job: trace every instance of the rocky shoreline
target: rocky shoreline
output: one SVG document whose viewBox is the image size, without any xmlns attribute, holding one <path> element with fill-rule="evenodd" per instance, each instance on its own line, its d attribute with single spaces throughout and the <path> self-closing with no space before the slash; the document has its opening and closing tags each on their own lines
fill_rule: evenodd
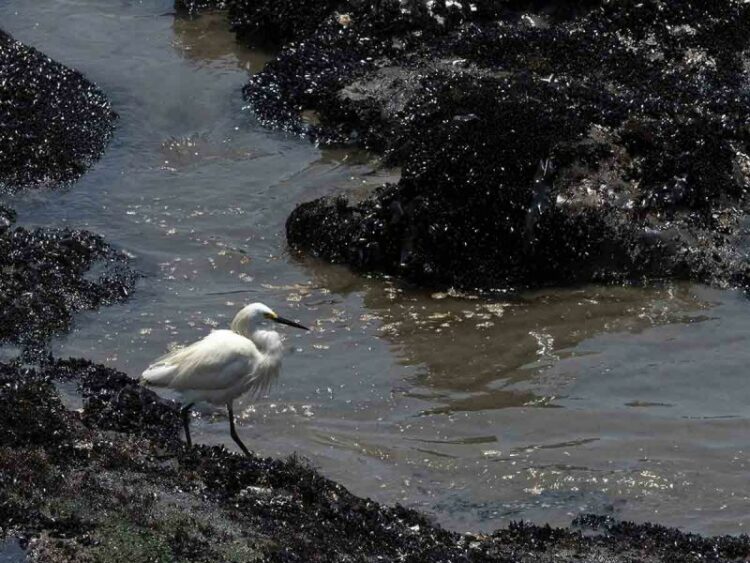
<svg viewBox="0 0 750 563">
<path fill-rule="evenodd" d="M 357 497 L 297 459 L 248 458 L 219 447 L 198 446 L 187 451 L 181 439 L 177 404 L 159 398 L 124 374 L 82 360 L 48 361 L 35 370 L 18 364 L 0 364 L 0 401 L 14 408 L 0 410 L 0 534 L 17 539 L 31 561 L 316 561 L 508 562 L 576 560 L 608 562 L 633 561 L 742 561 L 750 555 L 750 537 L 705 538 L 649 524 L 618 523 L 598 516 L 580 516 L 569 531 L 516 523 L 489 536 L 460 534 L 439 528 L 417 512 L 399 506 L 389 507 Z M 75 384 L 83 406 L 74 410 L 64 404 L 56 387 L 60 383 Z"/>
<path fill-rule="evenodd" d="M 137 276 L 128 266 L 126 257 L 112 248 L 99 236 L 83 230 L 40 228 L 29 230 L 13 224 L 13 220 L 9 218 L 0 227 L 0 342 L 20 346 L 26 358 L 43 356 L 50 337 L 68 331 L 75 311 L 94 309 L 125 300 L 133 289 Z M 0 208 L 8 216 L 12 216 L 10 211 Z"/>
<path fill-rule="evenodd" d="M 279 1 L 271 11 L 263 2 L 227 2 L 230 21 L 241 42 L 253 36 L 257 12 L 278 20 L 276 37 L 287 44 L 278 57 L 250 80 L 243 93 L 262 123 L 309 137 L 320 144 L 352 144 L 380 153 L 388 164 L 403 166 L 402 178 L 359 202 L 326 198 L 300 205 L 287 220 L 287 235 L 290 247 L 361 271 L 395 275 L 420 285 L 488 290 L 594 282 L 616 283 L 679 279 L 719 285 L 747 285 L 748 264 L 742 248 L 750 169 L 747 131 L 750 6 L 734 2 L 693 5 L 657 1 L 577 3 L 480 1 L 472 3 L 382 0 L 375 11 L 368 2 L 316 3 L 299 23 Z"/>
<path fill-rule="evenodd" d="M 650 524 L 621 523 L 593 515 L 578 518 L 568 530 L 516 523 L 489 535 L 457 534 L 402 506 L 388 507 L 353 495 L 298 459 L 246 458 L 220 447 L 199 446 L 187 451 L 179 433 L 178 404 L 160 398 L 123 373 L 81 359 L 58 360 L 47 356 L 49 337 L 69 330 L 74 313 L 127 299 L 137 279 L 124 257 L 99 236 L 79 230 L 16 227 L 14 211 L 0 206 L 0 342 L 21 347 L 19 358 L 0 362 L 0 559 L 33 561 L 743 561 L 750 557 L 750 537 L 702 537 Z M 245 91 L 271 122 L 322 141 L 361 143 L 406 168 L 400 184 L 384 188 L 362 204 L 326 200 L 303 205 L 289 220 L 290 240 L 300 245 L 299 236 L 307 221 L 321 221 L 320 238 L 330 250 L 309 250 L 365 270 L 392 271 L 421 283 L 483 284 L 483 279 L 523 281 L 535 271 L 506 262 L 489 269 L 481 261 L 437 263 L 428 271 L 423 266 L 433 261 L 422 238 L 435 205 L 446 223 L 454 226 L 458 216 L 442 206 L 466 201 L 465 184 L 476 163 L 492 155 L 467 145 L 479 133 L 496 143 L 520 142 L 508 146 L 505 158 L 521 158 L 529 140 L 492 128 L 509 118 L 519 128 L 536 122 L 528 168 L 534 168 L 531 179 L 539 195 L 538 217 L 521 205 L 512 221 L 520 221 L 535 240 L 511 239 L 523 247 L 504 249 L 541 257 L 540 241 L 570 246 L 569 255 L 557 247 L 547 255 L 563 268 L 585 240 L 589 253 L 625 251 L 610 247 L 612 233 L 631 236 L 629 249 L 641 252 L 635 258 L 625 252 L 621 276 L 637 265 L 645 276 L 664 261 L 698 279 L 742 277 L 742 269 L 680 259 L 679 240 L 673 248 L 654 235 L 643 252 L 644 243 L 624 222 L 634 216 L 606 213 L 604 219 L 584 207 L 570 216 L 550 211 L 547 202 L 559 189 L 555 183 L 560 173 L 572 177 L 574 170 L 559 163 L 619 167 L 613 129 L 601 131 L 557 113 L 570 94 L 531 77 L 522 90 L 507 77 L 449 61 L 420 78 L 426 59 L 386 72 L 371 61 L 354 57 L 332 70 L 321 65 L 319 78 L 327 94 L 289 105 L 290 97 L 258 101 L 262 84 L 281 78 L 295 63 L 294 47 L 287 48 Z M 102 93 L 80 75 L 0 33 L 0 72 L 12 69 L 13 83 L 0 81 L 0 128 L 12 125 L 24 135 L 0 135 L 0 183 L 6 193 L 34 187 L 54 187 L 74 180 L 101 154 L 112 133 L 115 116 Z M 401 51 L 395 39 L 408 40 L 417 28 L 441 44 L 473 17 L 485 17 L 491 4 L 506 9 L 511 3 L 478 3 L 478 16 L 451 11 L 422 14 L 385 12 L 394 16 L 387 29 L 377 14 L 369 25 L 362 3 L 317 3 L 327 22 L 312 25 L 293 16 L 288 3 L 224 1 L 239 36 L 248 42 L 258 37 L 254 15 L 260 9 L 270 22 L 262 41 L 288 41 L 312 32 L 315 38 L 299 49 L 322 57 L 330 46 L 324 42 L 342 36 L 338 49 L 362 40 L 361 24 Z M 723 241 L 717 238 L 713 216 L 731 189 L 700 203 L 698 215 L 673 211 L 680 228 L 712 234 L 705 251 L 731 255 L 729 242 L 737 236 L 737 216 L 730 216 Z M 493 162 L 469 186 L 477 195 L 491 178 L 504 178 L 501 161 Z M 541 123 L 571 130 L 567 147 L 552 146 Z M 477 223 L 473 226 L 489 228 L 488 201 L 478 198 L 469 209 Z M 513 100 L 519 95 L 553 96 L 549 111 L 532 99 L 524 114 Z M 529 163 L 551 151 L 553 178 Z M 443 17 L 451 31 L 413 27 Z M 495 214 L 529 186 L 515 185 L 517 190 L 491 208 Z M 192 12 L 218 3 L 181 1 L 177 7 Z M 317 126 L 302 121 L 299 112 L 314 108 L 320 114 Z M 529 169 L 507 170 L 507 182 L 528 179 Z M 44 136 L 42 126 L 47 120 L 68 124 Z M 465 267 L 465 278 L 445 278 L 446 268 Z M 550 18 L 579 17 L 578 10 L 551 13 Z M 505 104 L 487 104 L 488 96 L 504 93 Z M 383 92 L 406 91 L 405 99 L 387 96 Z M 370 46 L 352 52 L 369 58 Z M 706 161 L 728 155 L 708 151 Z M 349 24 L 340 8 L 351 8 Z M 458 180 L 454 195 L 445 190 Z M 618 278 L 610 270 L 601 279 Z"/>
</svg>

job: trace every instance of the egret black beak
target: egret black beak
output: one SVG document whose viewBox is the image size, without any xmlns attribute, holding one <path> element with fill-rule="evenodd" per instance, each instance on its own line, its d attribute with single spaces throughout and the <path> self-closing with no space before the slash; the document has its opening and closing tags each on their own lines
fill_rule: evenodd
<svg viewBox="0 0 750 563">
<path fill-rule="evenodd" d="M 290 320 L 278 316 L 272 319 L 272 320 L 278 323 L 286 325 L 300 329 L 307 330 L 309 331 L 310 329 L 300 324 Z"/>
</svg>

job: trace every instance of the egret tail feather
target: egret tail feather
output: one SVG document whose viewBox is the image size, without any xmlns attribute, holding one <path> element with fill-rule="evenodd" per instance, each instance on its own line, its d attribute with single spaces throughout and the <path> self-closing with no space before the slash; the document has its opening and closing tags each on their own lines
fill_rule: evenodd
<svg viewBox="0 0 750 563">
<path fill-rule="evenodd" d="M 162 387 L 168 387 L 177 373 L 178 369 L 177 366 L 166 364 L 155 364 L 150 366 L 142 374 L 140 380 L 141 384 L 149 386 Z"/>
</svg>

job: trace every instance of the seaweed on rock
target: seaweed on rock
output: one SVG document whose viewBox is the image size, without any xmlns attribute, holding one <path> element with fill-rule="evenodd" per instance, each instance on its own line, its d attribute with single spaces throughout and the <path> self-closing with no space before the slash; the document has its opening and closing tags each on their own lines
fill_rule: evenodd
<svg viewBox="0 0 750 563">
<path fill-rule="evenodd" d="M 294 2 L 278 2 L 274 0 L 229 0 L 228 5 L 228 12 L 232 29 L 245 43 L 265 45 L 280 45 L 296 38 L 304 37 L 315 31 L 316 27 L 342 3 L 340 0 L 298 0 Z"/>
<path fill-rule="evenodd" d="M 0 207 L 0 341 L 21 344 L 29 354 L 43 350 L 50 336 L 68 330 L 74 312 L 123 301 L 133 289 L 136 275 L 128 266 L 125 256 L 115 251 L 100 237 L 86 231 L 63 229 L 39 228 L 32 231 L 12 226 L 13 216 L 2 212 Z"/>
<path fill-rule="evenodd" d="M 389 163 L 403 166 L 403 178 L 359 203 L 324 199 L 299 206 L 286 223 L 290 246 L 364 271 L 392 273 L 423 285 L 449 285 L 484 289 L 579 282 L 680 278 L 720 284 L 746 283 L 748 266 L 740 245 L 750 172 L 746 51 L 750 45 L 750 5 L 739 3 L 590 2 L 543 11 L 554 3 L 488 1 L 470 4 L 450 2 L 381 2 L 378 7 L 352 1 L 309 13 L 311 24 L 288 33 L 293 42 L 246 85 L 245 96 L 263 123 L 310 136 L 319 143 L 355 143 L 383 154 Z M 539 14 L 523 13 L 535 4 Z"/>
<path fill-rule="evenodd" d="M 12 191 L 42 185 L 52 187 L 77 179 L 102 152 L 111 135 L 116 117 L 104 95 L 79 73 L 53 61 L 33 48 L 21 45 L 0 29 L 0 191 Z M 16 218 L 14 211 L 0 205 L 0 341 L 20 344 L 25 352 L 32 355 L 44 350 L 49 337 L 69 328 L 73 311 L 90 309 L 124 300 L 133 288 L 135 275 L 127 266 L 125 256 L 113 250 L 97 235 L 81 230 L 45 228 L 30 230 L 14 225 Z"/>
<path fill-rule="evenodd" d="M 77 72 L 57 63 L 35 49 L 21 44 L 0 29 L 0 192 L 13 192 L 23 188 L 42 186 L 53 187 L 76 180 L 102 153 L 112 134 L 116 117 L 103 93 Z"/>
</svg>

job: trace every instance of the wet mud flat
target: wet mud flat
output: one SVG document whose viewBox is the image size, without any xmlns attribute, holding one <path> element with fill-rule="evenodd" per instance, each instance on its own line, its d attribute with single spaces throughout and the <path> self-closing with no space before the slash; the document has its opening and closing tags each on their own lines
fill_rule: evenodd
<svg viewBox="0 0 750 563">
<path fill-rule="evenodd" d="M 652 525 L 618 523 L 591 515 L 578 518 L 573 529 L 565 530 L 519 524 L 486 536 L 462 535 L 441 529 L 416 512 L 398 506 L 388 507 L 353 495 L 297 459 L 248 458 L 219 447 L 199 446 L 187 452 L 179 436 L 178 407 L 140 386 L 126 375 L 82 360 L 51 361 L 34 370 L 17 364 L 0 364 L 0 399 L 15 408 L 0 411 L 0 528 L 6 536 L 18 538 L 32 559 L 43 561 L 218 561 L 373 561 L 550 561 L 564 559 L 596 561 L 740 561 L 750 555 L 750 540 L 746 537 L 704 538 Z M 82 403 L 78 409 L 62 403 L 56 385 L 76 386 Z"/>
</svg>

